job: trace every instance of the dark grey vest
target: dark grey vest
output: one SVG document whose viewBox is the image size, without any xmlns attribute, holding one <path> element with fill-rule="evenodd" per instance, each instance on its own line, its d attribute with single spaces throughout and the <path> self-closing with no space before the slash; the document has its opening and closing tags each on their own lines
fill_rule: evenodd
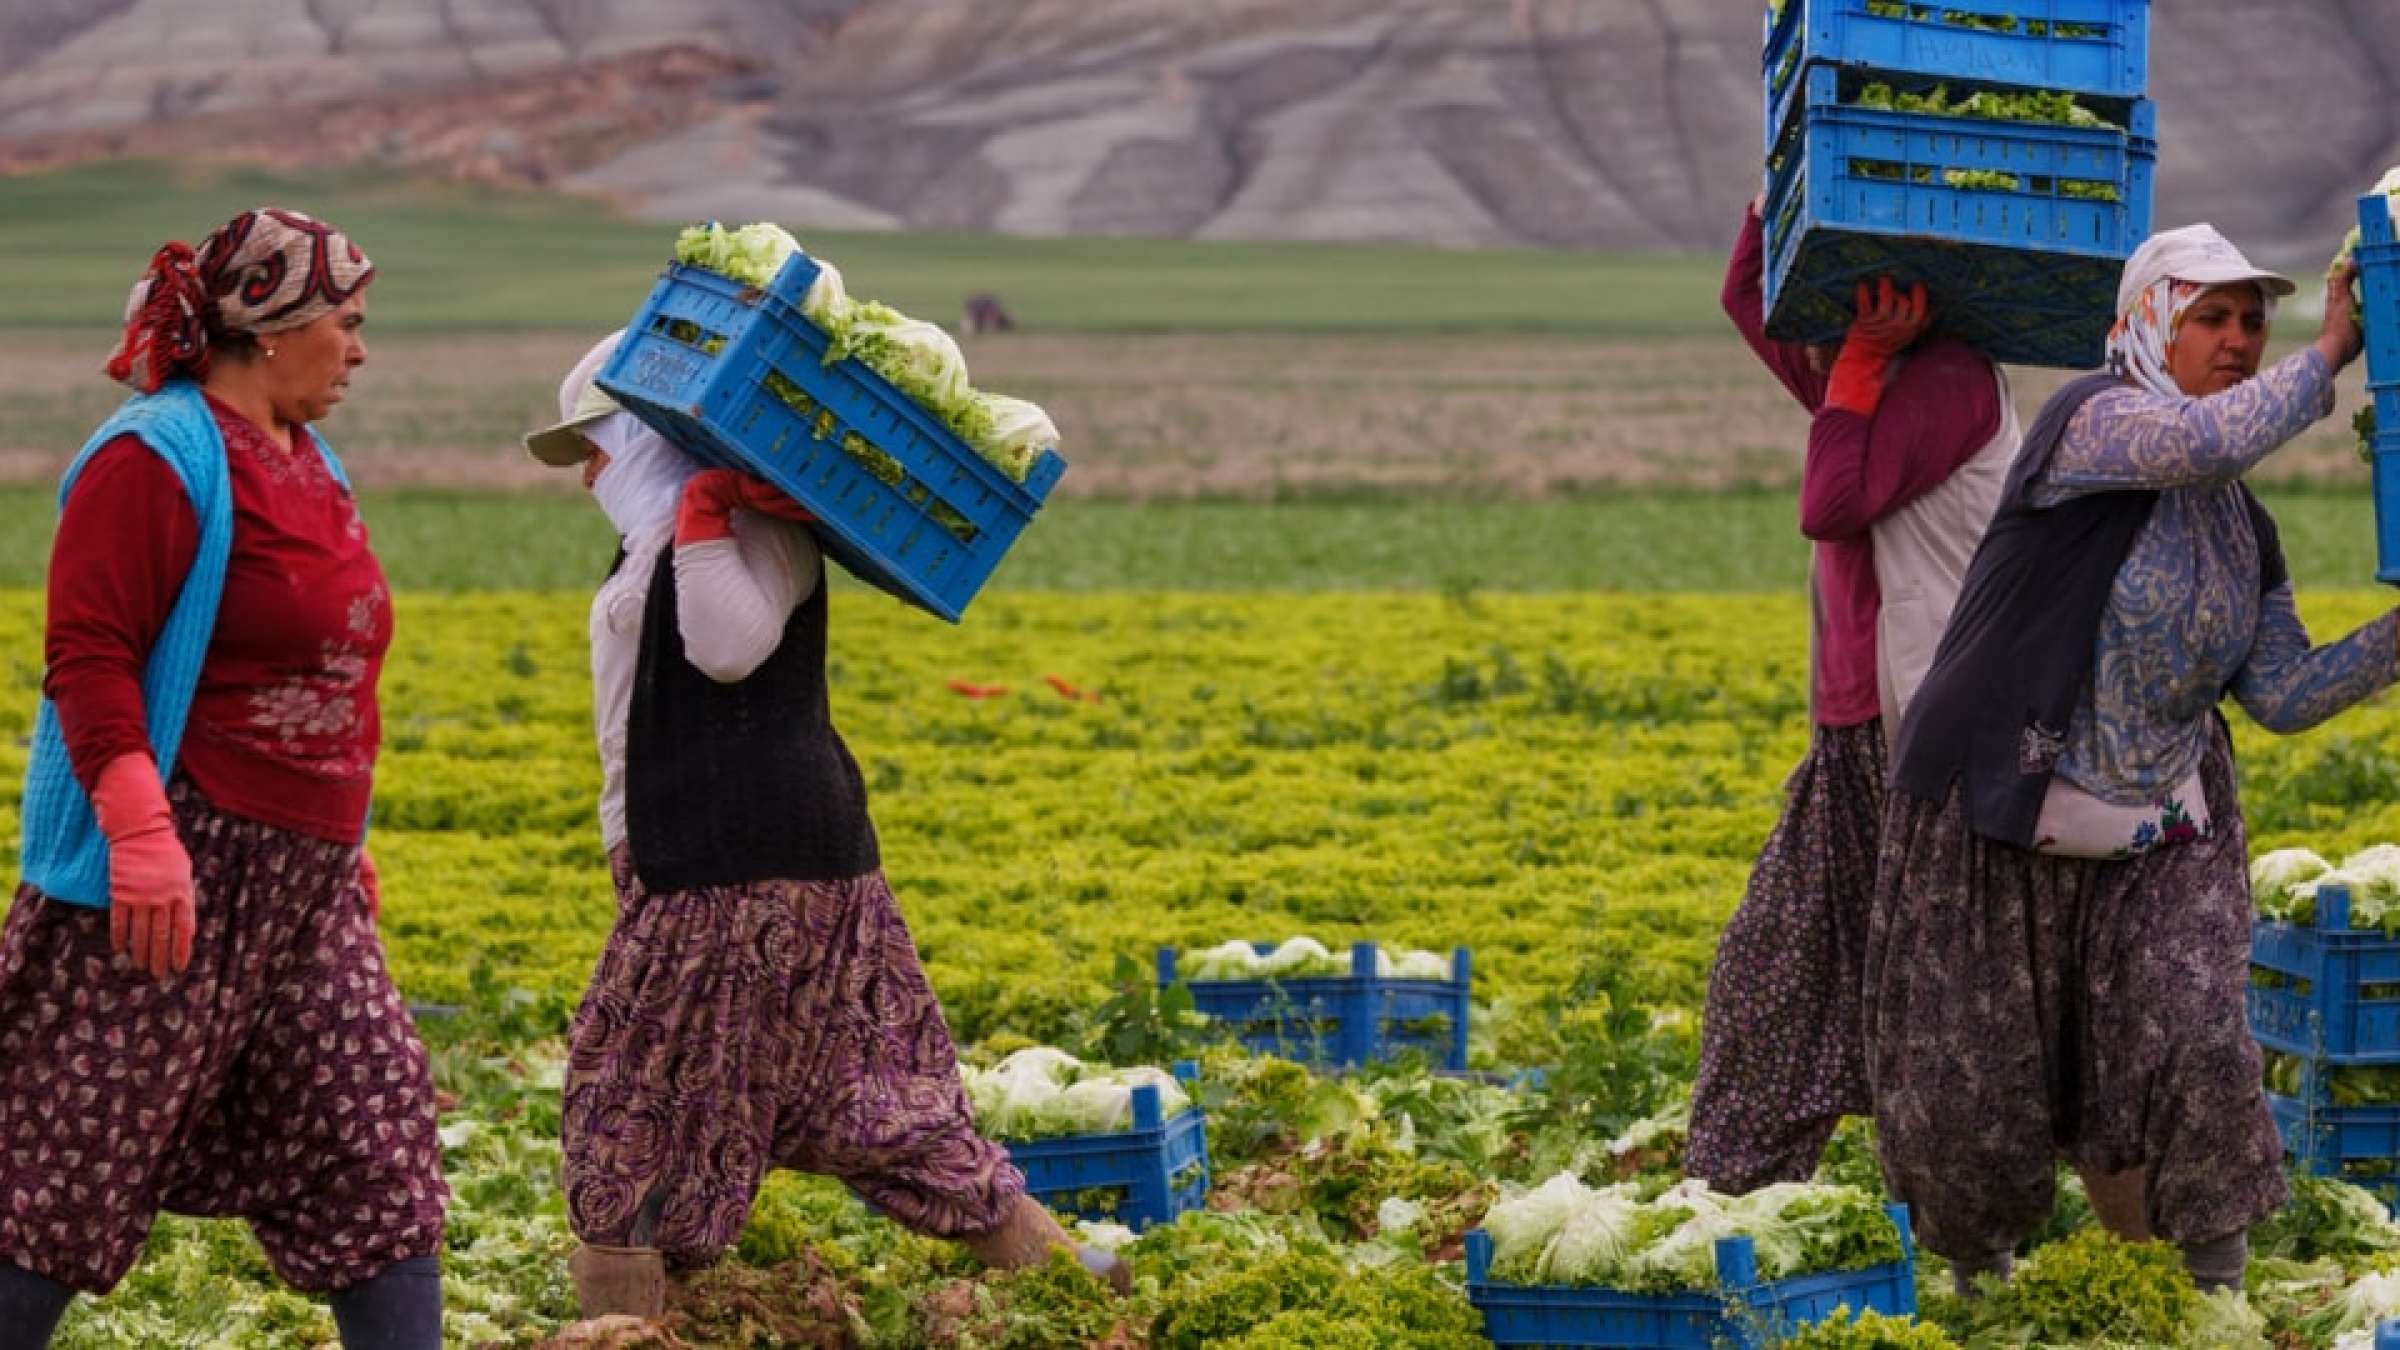
<svg viewBox="0 0 2400 1350">
<path fill-rule="evenodd" d="M 637 877 L 654 893 L 773 880 L 843 880 L 876 871 L 880 861 L 861 774 L 831 722 L 825 678 L 827 599 L 823 582 L 792 616 L 775 652 L 744 680 L 726 685 L 710 679 L 683 656 L 672 556 L 664 556 L 653 571 L 629 712 L 626 776 L 628 832 Z"/>
<path fill-rule="evenodd" d="M 2029 502 L 2030 485 L 2052 460 L 2073 414 L 2094 396 L 2120 382 L 2114 375 L 2094 374 L 2072 382 L 2051 398 L 2028 431 L 1993 520 L 1972 560 L 1933 663 L 1905 715 L 1896 746 L 1892 786 L 1924 801 L 1939 803 L 1959 784 L 1970 828 L 1983 837 L 2029 849 L 2056 760 L 2094 662 L 2097 634 L 2117 574 L 2157 501 L 2155 490 L 2094 493 L 2043 510 Z M 2260 549 L 2262 595 L 2288 578 L 2272 519 L 2244 486 L 2243 491 Z"/>
</svg>

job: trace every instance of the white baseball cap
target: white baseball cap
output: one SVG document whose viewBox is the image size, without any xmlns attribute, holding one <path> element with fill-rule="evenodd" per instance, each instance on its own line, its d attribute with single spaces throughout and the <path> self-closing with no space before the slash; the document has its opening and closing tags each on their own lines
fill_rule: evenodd
<svg viewBox="0 0 2400 1350">
<path fill-rule="evenodd" d="M 2297 290 L 2295 283 L 2281 275 L 2255 266 L 2210 224 L 2200 223 L 2154 234 L 2136 249 L 2124 266 L 2117 293 L 2116 312 L 2121 315 L 2129 312 L 2135 300 L 2157 282 L 2170 278 L 2203 285 L 2214 285 L 2248 281 L 2259 283 L 2271 297 L 2289 296 Z"/>
<path fill-rule="evenodd" d="M 596 384 L 597 375 L 624 336 L 622 328 L 604 338 L 581 357 L 559 387 L 560 422 L 524 436 L 525 448 L 541 463 L 559 468 L 581 463 L 591 452 L 582 434 L 583 430 L 623 409 L 620 404 Z"/>
</svg>

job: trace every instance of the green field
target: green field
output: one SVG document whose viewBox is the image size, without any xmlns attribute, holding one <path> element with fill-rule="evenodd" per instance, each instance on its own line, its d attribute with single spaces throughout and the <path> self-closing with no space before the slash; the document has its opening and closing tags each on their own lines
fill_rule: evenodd
<svg viewBox="0 0 2400 1350">
<path fill-rule="evenodd" d="M 1788 493 L 1754 491 L 1594 494 L 1527 501 L 1400 494 L 1269 501 L 1131 502 L 1070 498 L 1048 505 L 994 575 L 992 590 L 1013 592 L 1147 590 L 1228 591 L 1651 592 L 1780 593 L 1799 601 L 1809 558 Z M 388 577 L 402 591 L 586 590 L 605 571 L 615 542 L 603 516 L 582 496 L 566 492 L 482 493 L 442 490 L 368 493 L 362 506 Z M 2294 489 L 2262 494 L 2278 519 L 2296 583 L 2305 590 L 2358 587 L 2375 569 L 2371 506 L 2362 494 Z M 0 588 L 40 585 L 52 518 L 48 488 L 0 488 Z"/>
<path fill-rule="evenodd" d="M 1132 1244 L 1139 1285 L 1120 1300 L 1072 1264 L 1001 1275 L 887 1221 L 829 1181 L 777 1174 L 725 1262 L 675 1281 L 662 1346 L 859 1345 L 881 1350 L 1228 1345 L 1243 1350 L 1480 1343 L 1461 1285 L 1460 1238 L 1504 1191 L 1565 1174 L 1657 1192 L 1675 1179 L 1711 954 L 1807 740 L 1807 549 L 1792 496 L 1808 421 L 1732 336 L 1716 304 L 1719 257 L 805 233 L 862 294 L 946 321 L 970 291 L 997 291 L 1029 331 L 966 343 L 978 385 L 1038 399 L 1057 416 L 1073 470 L 955 630 L 840 579 L 827 682 L 872 798 L 886 868 L 967 1060 L 982 1065 L 1036 1040 L 1131 1065 L 1201 1057 L 1212 1205 Z M 516 436 L 552 416 L 557 377 L 598 332 L 624 323 L 667 254 L 674 227 L 617 220 L 585 200 L 372 177 L 124 164 L 10 180 L 0 202 L 0 836 L 12 835 L 43 666 L 41 592 L 58 468 L 121 394 L 96 374 L 125 289 L 152 248 L 265 201 L 312 210 L 350 229 L 379 262 L 370 368 L 331 425 L 397 597 L 398 636 L 383 671 L 374 848 L 385 887 L 380 932 L 444 1090 L 446 1345 L 576 1350 L 635 1342 L 562 1329 L 574 1316 L 558 1141 L 564 1029 L 615 913 L 597 835 L 585 612 L 615 539 L 584 495 L 525 461 Z M 2258 1230 L 2249 1297 L 2202 1306 L 2170 1248 L 2095 1243 L 2087 1205 L 2067 1191 L 2005 1294 L 1962 1302 L 1937 1257 L 1919 1265 L 1925 1345 L 2312 1346 L 2372 1319 L 2343 1301 L 2400 1258 L 2400 1233 L 2362 1193 L 2323 1181 Z M 1296 936 L 1475 952 L 1469 1077 L 1434 1077 L 1420 1064 L 1345 1076 L 1244 1054 L 1152 993 L 1155 947 Z M 77 1304 L 58 1347 L 324 1345 L 334 1333 L 322 1302 L 281 1290 L 239 1224 L 167 1219 L 114 1295 Z M 2347 851 L 2400 836 L 2400 704 L 2383 698 L 2315 734 L 2277 738 L 2235 718 L 2252 844 Z M 2260 474 L 2320 641 L 2379 612 L 2372 511 L 2347 430 L 2346 405 Z M 1848 1127 L 1819 1177 L 1881 1195 L 1869 1137 Z M 2024 413 L 2062 376 L 2011 372 Z M 1814 1346 L 1890 1345 L 1863 1331 Z"/>
<path fill-rule="evenodd" d="M 1516 250 L 1473 251 L 1296 244 L 1196 244 L 1140 240 L 1027 240 L 987 237 L 803 231 L 805 244 L 841 265 L 852 293 L 947 321 L 970 292 L 997 292 L 1021 322 L 1052 331 L 1562 332 L 1615 338 L 1714 332 L 1716 260 Z M 676 225 L 617 221 L 592 201 L 474 186 L 398 182 L 371 176 L 288 177 L 254 170 L 189 165 L 114 164 L 8 180 L 0 206 L 0 328 L 91 329 L 111 326 L 150 252 L 170 238 L 191 242 L 243 208 L 272 203 L 312 212 L 345 228 L 379 265 L 371 320 L 379 330 L 603 329 L 617 325 L 670 253 Z"/>
</svg>

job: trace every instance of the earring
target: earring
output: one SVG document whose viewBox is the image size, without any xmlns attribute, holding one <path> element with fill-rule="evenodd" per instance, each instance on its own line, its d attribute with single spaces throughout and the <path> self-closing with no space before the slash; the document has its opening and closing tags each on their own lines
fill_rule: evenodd
<svg viewBox="0 0 2400 1350">
<path fill-rule="evenodd" d="M 270 347 L 264 349 L 264 356 L 269 359 L 273 359 L 276 353 L 274 348 Z"/>
</svg>

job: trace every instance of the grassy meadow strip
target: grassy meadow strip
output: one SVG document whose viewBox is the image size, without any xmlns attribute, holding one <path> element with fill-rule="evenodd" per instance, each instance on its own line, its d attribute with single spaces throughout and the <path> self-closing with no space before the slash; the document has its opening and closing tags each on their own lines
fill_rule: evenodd
<svg viewBox="0 0 2400 1350">
<path fill-rule="evenodd" d="M 1066 497 L 1049 504 L 992 578 L 993 592 L 1437 592 L 1802 593 L 1809 559 L 1789 493 L 1750 490 L 1718 493 L 1598 492 L 1525 501 L 1478 496 L 1451 498 L 1422 493 L 1305 495 L 1277 501 L 1118 501 Z M 363 511 L 391 583 L 405 593 L 588 591 L 608 567 L 615 541 L 600 512 L 572 491 L 499 493 L 414 489 L 366 492 Z M 2272 488 L 2262 494 L 2275 513 L 2301 591 L 2368 586 L 2375 567 L 2372 506 L 2364 492 Z M 51 488 L 0 487 L 0 588 L 38 588 L 43 581 L 54 513 Z M 873 609 L 877 595 L 842 578 L 836 582 Z M 969 631 L 987 622 L 981 600 L 965 620 Z"/>
<path fill-rule="evenodd" d="M 1415 332 L 1419 333 L 1560 332 L 1643 337 L 1718 331 L 1713 292 L 1722 263 L 1712 255 L 1668 256 L 1522 249 L 1451 251 L 1422 247 L 808 231 L 802 241 L 843 268 L 851 291 L 930 319 L 953 319 L 970 293 L 997 292 L 1019 322 L 1050 331 Z M 378 331 L 604 329 L 622 324 L 669 256 L 677 223 L 625 221 L 587 198 L 349 172 L 296 176 L 221 165 L 119 163 L 13 178 L 0 205 L 0 327 L 103 330 L 117 321 L 125 292 L 155 248 L 170 237 L 192 241 L 238 211 L 267 202 L 312 212 L 343 226 L 378 263 L 372 319 Z"/>
</svg>

